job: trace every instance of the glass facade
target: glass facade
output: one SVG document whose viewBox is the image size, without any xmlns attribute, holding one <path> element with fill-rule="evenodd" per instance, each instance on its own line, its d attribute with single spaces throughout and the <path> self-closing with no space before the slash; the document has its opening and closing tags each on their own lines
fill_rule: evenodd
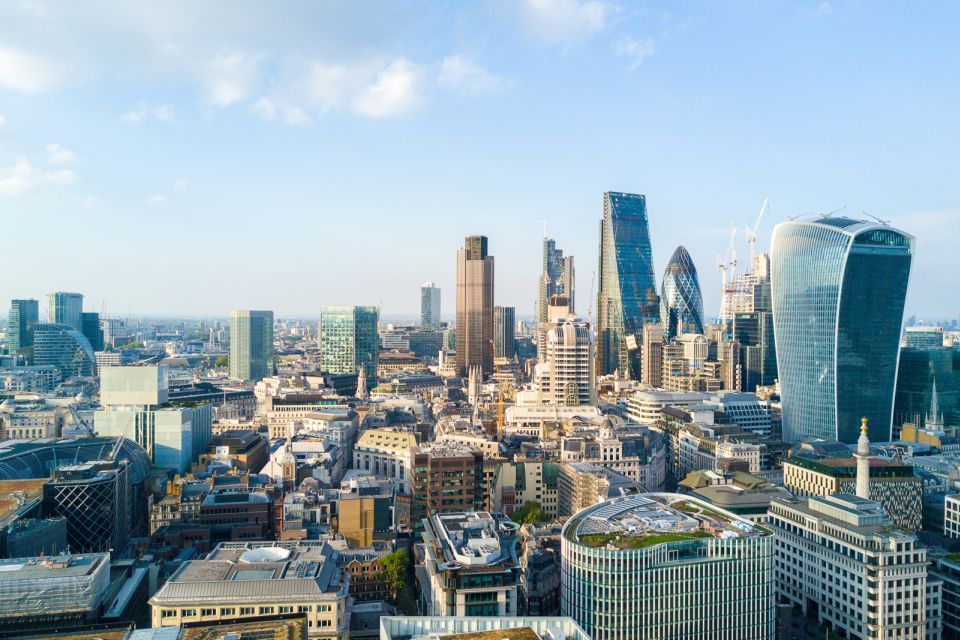
<svg viewBox="0 0 960 640">
<path fill-rule="evenodd" d="M 905 421 L 926 427 L 927 414 L 931 408 L 934 380 L 936 384 L 939 410 L 946 426 L 960 425 L 960 349 L 945 347 L 923 349 L 906 347 L 901 350 L 898 369 L 897 384 L 894 411 L 894 425 L 902 425 Z"/>
<path fill-rule="evenodd" d="M 421 328 L 426 329 L 440 330 L 441 323 L 441 290 L 437 287 L 431 281 L 421 286 Z"/>
<path fill-rule="evenodd" d="M 96 365 L 92 347 L 86 337 L 79 331 L 67 325 L 50 323 L 39 323 L 34 326 L 34 365 L 51 365 L 60 369 L 63 380 L 75 376 L 94 376 L 96 372 Z"/>
<path fill-rule="evenodd" d="M 575 305 L 574 296 L 575 282 L 574 261 L 572 256 L 564 257 L 562 250 L 556 248 L 556 244 L 553 239 L 544 237 L 543 242 L 542 269 L 538 284 L 537 316 L 538 322 L 545 322 L 549 321 L 548 312 L 552 297 L 556 300 L 564 299 L 570 312 L 574 312 Z"/>
<path fill-rule="evenodd" d="M 231 312 L 230 356 L 229 365 L 231 378 L 242 380 L 259 380 L 272 374 L 273 367 L 273 328 L 274 320 L 272 311 L 254 310 L 240 310 Z"/>
<path fill-rule="evenodd" d="M 82 317 L 83 295 L 78 293 L 66 292 L 55 292 L 48 295 L 48 321 L 52 324 L 65 324 L 77 330 L 82 330 Z"/>
<path fill-rule="evenodd" d="M 639 344 L 644 322 L 659 322 L 660 312 L 655 280 L 645 198 L 643 195 L 609 192 L 604 194 L 604 212 L 601 229 L 599 272 L 600 278 L 597 303 L 598 373 L 602 376 L 619 370 L 620 375 L 640 380 L 639 357 L 631 357 L 628 347 L 628 336 L 633 336 L 633 344 Z"/>
<path fill-rule="evenodd" d="M 91 344 L 94 351 L 102 351 L 104 347 L 103 331 L 100 322 L 99 313 L 93 312 L 81 312 L 81 322 L 82 332 Z"/>
<path fill-rule="evenodd" d="M 516 324 L 514 307 L 508 307 L 494 306 L 494 341 L 496 352 L 496 357 L 513 359 L 515 354 L 515 331 Z"/>
<path fill-rule="evenodd" d="M 660 319 L 665 340 L 673 339 L 682 333 L 704 334 L 704 317 L 702 297 L 696 268 L 686 248 L 680 245 L 673 254 L 665 271 L 661 288 L 660 303 Z"/>
<path fill-rule="evenodd" d="M 868 417 L 869 437 L 877 442 L 890 440 L 900 332 L 914 244 L 913 237 L 883 225 L 841 218 L 825 218 L 815 222 L 790 221 L 776 226 L 773 236 L 771 287 L 778 373 L 781 386 L 783 437 L 786 442 L 819 437 L 853 443 L 858 438 L 860 417 Z"/>
<path fill-rule="evenodd" d="M 323 308 L 320 326 L 321 348 L 321 359 L 323 371 L 330 373 L 357 373 L 362 365 L 364 367 L 368 388 L 376 387 L 379 345 L 378 330 L 378 308 L 373 306 L 332 306 Z"/>
<path fill-rule="evenodd" d="M 34 299 L 11 300 L 11 306 L 8 317 L 8 349 L 11 354 L 23 353 L 32 347 L 34 326 L 39 321 L 38 310 L 38 301 Z"/>
</svg>

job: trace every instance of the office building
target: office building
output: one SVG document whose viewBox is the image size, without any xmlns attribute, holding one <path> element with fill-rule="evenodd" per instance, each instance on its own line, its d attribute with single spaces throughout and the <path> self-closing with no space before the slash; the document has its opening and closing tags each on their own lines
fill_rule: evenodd
<svg viewBox="0 0 960 640">
<path fill-rule="evenodd" d="M 519 525 L 508 519 L 481 511 L 441 514 L 434 515 L 424 521 L 423 544 L 416 549 L 424 571 L 417 571 L 421 603 L 421 611 L 428 616 L 515 616 L 518 611 L 519 566 L 516 547 Z"/>
<path fill-rule="evenodd" d="M 54 405 L 41 398 L 29 397 L 10 398 L 0 403 L 0 439 L 23 439 L 56 438 L 61 436 L 68 411 L 65 407 Z"/>
<path fill-rule="evenodd" d="M 457 251 L 456 337 L 456 375 L 464 378 L 472 367 L 479 366 L 483 375 L 493 374 L 494 306 L 494 258 L 488 254 L 487 240 L 486 236 L 467 236 L 463 247 Z"/>
<path fill-rule="evenodd" d="M 495 358 L 506 358 L 513 361 L 515 355 L 515 331 L 516 324 L 515 311 L 515 307 L 494 306 L 494 338 Z"/>
<path fill-rule="evenodd" d="M 604 193 L 604 211 L 601 226 L 599 282 L 597 304 L 597 339 L 598 375 L 606 375 L 618 372 L 621 377 L 640 380 L 639 352 L 634 359 L 630 351 L 639 351 L 644 322 L 658 322 L 660 312 L 655 280 L 645 197 L 641 195 L 611 192 Z"/>
<path fill-rule="evenodd" d="M 82 317 L 83 295 L 78 293 L 64 292 L 55 292 L 48 295 L 48 323 L 53 324 L 61 324 L 69 326 L 78 331 L 82 331 Z"/>
<path fill-rule="evenodd" d="M 62 381 L 62 373 L 59 368 L 51 365 L 31 365 L 18 367 L 0 368 L 0 390 L 16 392 L 52 392 Z"/>
<path fill-rule="evenodd" d="M 505 636 L 511 640 L 591 640 L 590 636 L 571 618 L 560 616 L 506 616 L 484 617 L 444 616 L 381 616 L 380 621 L 380 640 L 428 640 L 439 637 L 449 640 L 502 640 Z"/>
<path fill-rule="evenodd" d="M 33 364 L 41 366 L 47 365 L 56 367 L 64 380 L 73 377 L 93 377 L 96 373 L 96 362 L 94 353 L 89 341 L 80 331 L 66 324 L 37 323 L 34 328 Z"/>
<path fill-rule="evenodd" d="M 272 311 L 256 310 L 238 310 L 231 312 L 230 323 L 230 352 L 229 365 L 231 378 L 244 381 L 259 380 L 272 374 L 273 366 L 273 328 L 274 320 Z"/>
<path fill-rule="evenodd" d="M 320 327 L 321 361 L 323 371 L 332 374 L 358 374 L 362 368 L 366 376 L 367 389 L 373 389 L 377 383 L 378 356 L 379 352 L 378 322 L 379 316 L 378 308 L 374 306 L 327 306 L 322 309 Z"/>
<path fill-rule="evenodd" d="M 110 583 L 110 557 L 104 553 L 85 553 L 44 557 L 25 557 L 0 560 L 0 635 L 7 637 L 36 637 L 41 630 L 51 630 L 97 623 Z M 58 637 L 52 634 L 41 637 Z"/>
<path fill-rule="evenodd" d="M 567 313 L 575 313 L 575 283 L 574 260 L 572 256 L 563 257 L 563 251 L 556 248 L 556 244 L 553 239 L 544 237 L 543 242 L 542 271 L 538 283 L 537 316 L 538 322 L 547 322 L 549 319 L 547 311 L 548 307 L 562 300 L 567 309 Z"/>
<path fill-rule="evenodd" d="M 939 419 L 940 424 L 929 425 L 935 429 L 960 426 L 960 349 L 948 347 L 915 348 L 909 347 L 901 349 L 899 362 L 894 410 L 894 427 L 910 422 L 919 427 L 928 427 L 928 418 L 933 417 L 935 422 Z M 937 408 L 931 411 L 935 403 Z"/>
<path fill-rule="evenodd" d="M 398 493 L 409 495 L 412 493 L 412 471 L 413 455 L 418 449 L 417 437 L 413 432 L 387 428 L 375 428 L 364 430 L 355 447 L 352 467 L 379 478 L 389 479 L 394 482 Z"/>
<path fill-rule="evenodd" d="M 774 499 L 769 506 L 769 526 L 774 530 L 776 597 L 778 604 L 798 608 L 843 638 L 909 638 L 919 640 L 940 636 L 927 634 L 928 627 L 939 631 L 940 610 L 934 606 L 928 611 L 927 601 L 940 602 L 939 581 L 928 581 L 926 549 L 918 543 L 917 536 L 894 527 L 880 503 L 854 495 L 843 493 L 824 497 Z"/>
<path fill-rule="evenodd" d="M 679 482 L 679 490 L 688 492 L 707 503 L 744 518 L 761 524 L 767 521 L 770 502 L 776 498 L 787 498 L 794 497 L 788 490 L 770 481 L 743 471 L 728 471 L 698 470 L 689 472 L 684 479 Z"/>
<path fill-rule="evenodd" d="M 914 326 L 905 328 L 903 346 L 909 348 L 923 349 L 944 347 L 944 339 L 943 328 L 938 326 Z"/>
<path fill-rule="evenodd" d="M 426 282 L 421 287 L 421 329 L 439 331 L 441 327 L 441 290 L 432 282 Z"/>
<path fill-rule="evenodd" d="M 123 555 L 134 523 L 131 500 L 130 471 L 125 461 L 95 461 L 60 466 L 54 469 L 53 476 L 43 489 L 44 514 L 65 519 L 67 544 L 72 552 L 112 552 Z"/>
<path fill-rule="evenodd" d="M 565 406 L 592 405 L 597 403 L 594 336 L 588 323 L 568 317 L 564 322 L 558 323 L 547 332 L 544 349 L 534 370 L 533 381 L 533 391 L 540 404 Z"/>
<path fill-rule="evenodd" d="M 34 327 L 39 322 L 38 301 L 34 299 L 13 299 L 11 303 L 8 319 L 8 350 L 11 355 L 29 355 L 33 345 Z"/>
<path fill-rule="evenodd" d="M 836 217 L 826 217 L 816 221 L 788 221 L 776 226 L 773 233 L 771 287 L 782 407 L 783 439 L 790 443 L 815 436 L 850 443 L 856 441 L 858 420 L 865 416 L 869 421 L 873 441 L 890 441 L 901 327 L 915 238 L 883 224 Z"/>
<path fill-rule="evenodd" d="M 674 494 L 654 493 L 616 498 L 582 510 L 565 523 L 561 537 L 562 614 L 570 616 L 596 640 L 642 640 L 715 637 L 730 639 L 772 640 L 775 636 L 773 580 L 773 535 L 744 519 L 692 497 Z"/>
<path fill-rule="evenodd" d="M 307 637 L 311 639 L 346 640 L 349 630 L 348 581 L 336 563 L 336 552 L 326 541 L 299 541 L 293 542 L 221 543 L 206 558 L 184 562 L 150 600 L 153 628 L 186 625 L 215 624 L 222 621 L 281 618 L 290 614 L 304 614 L 308 622 Z"/>
<path fill-rule="evenodd" d="M 703 334 L 705 325 L 702 297 L 697 271 L 690 255 L 683 246 L 679 246 L 672 255 L 665 271 L 661 287 L 660 302 L 660 321 L 664 340 L 668 341 L 683 333 Z"/>
<path fill-rule="evenodd" d="M 104 337 L 99 315 L 99 313 L 93 312 L 81 312 L 81 331 L 88 340 L 95 353 L 104 350 Z"/>
<path fill-rule="evenodd" d="M 453 443 L 439 443 L 425 446 L 412 453 L 412 490 L 411 523 L 416 533 L 422 531 L 424 519 L 436 514 L 463 512 L 482 508 L 484 501 L 484 455 L 473 448 Z"/>
<path fill-rule="evenodd" d="M 615 497 L 645 492 L 645 488 L 635 481 L 620 473 L 594 463 L 582 462 L 565 462 L 559 466 L 557 482 L 557 516 L 571 516 L 586 508 Z"/>
</svg>

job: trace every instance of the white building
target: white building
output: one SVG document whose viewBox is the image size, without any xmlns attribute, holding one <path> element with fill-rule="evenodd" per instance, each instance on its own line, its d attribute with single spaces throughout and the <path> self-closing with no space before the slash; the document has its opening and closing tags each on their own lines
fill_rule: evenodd
<svg viewBox="0 0 960 640">
<path fill-rule="evenodd" d="M 628 416 L 630 420 L 646 426 L 655 426 L 661 420 L 663 407 L 672 406 L 687 406 L 693 404 L 699 404 L 709 399 L 709 394 L 696 392 L 679 392 L 655 390 L 641 390 L 634 393 L 627 401 Z"/>
<path fill-rule="evenodd" d="M 410 495 L 412 483 L 412 466 L 413 456 L 419 449 L 416 435 L 412 432 L 388 428 L 364 430 L 355 447 L 353 454 L 353 468 L 367 472 L 376 477 L 393 480 L 399 493 Z"/>
<path fill-rule="evenodd" d="M 569 317 L 564 321 L 547 331 L 540 361 L 535 368 L 533 379 L 533 388 L 541 404 L 566 406 L 593 405 L 597 403 L 594 338 L 589 323 Z"/>
</svg>

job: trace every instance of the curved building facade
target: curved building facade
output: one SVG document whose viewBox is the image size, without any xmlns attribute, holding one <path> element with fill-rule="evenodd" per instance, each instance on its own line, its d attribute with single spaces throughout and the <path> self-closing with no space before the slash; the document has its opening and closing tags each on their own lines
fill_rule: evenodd
<svg viewBox="0 0 960 640">
<path fill-rule="evenodd" d="M 573 618 L 596 640 L 631 640 L 723 638 L 727 640 L 771 640 L 775 637 L 772 550 L 772 533 L 737 516 L 690 497 L 666 493 L 651 493 L 616 498 L 584 509 L 568 520 L 561 534 L 561 613 Z"/>
<path fill-rule="evenodd" d="M 697 271 L 691 257 L 685 247 L 681 245 L 674 252 L 665 271 L 661 287 L 660 302 L 660 320 L 665 340 L 673 339 L 682 333 L 704 334 L 704 316 L 702 296 Z"/>
<path fill-rule="evenodd" d="M 883 224 L 830 217 L 812 222 L 794 221 L 778 224 L 773 231 L 771 285 L 774 327 L 782 405 L 783 437 L 788 443 L 819 436 L 847 443 L 857 442 L 861 417 L 868 418 L 870 440 L 885 441 L 890 440 L 904 306 L 915 243 L 913 237 Z"/>
<path fill-rule="evenodd" d="M 60 370 L 64 379 L 76 376 L 94 376 L 96 372 L 96 364 L 92 346 L 87 338 L 78 330 L 66 324 L 46 323 L 34 324 L 34 351 L 33 360 L 35 365 L 54 365 Z"/>
<path fill-rule="evenodd" d="M 640 360 L 637 348 L 642 341 L 643 323 L 659 321 L 659 302 L 656 288 L 645 196 L 636 194 L 608 192 L 604 194 L 604 212 L 601 227 L 600 258 L 599 270 L 600 278 L 597 303 L 598 322 L 597 329 L 598 375 L 607 375 L 617 371 L 636 380 L 640 380 Z"/>
</svg>

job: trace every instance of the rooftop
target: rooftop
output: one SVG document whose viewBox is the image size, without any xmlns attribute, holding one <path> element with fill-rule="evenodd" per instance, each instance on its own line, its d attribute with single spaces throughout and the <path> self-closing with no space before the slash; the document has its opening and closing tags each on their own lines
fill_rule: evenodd
<svg viewBox="0 0 960 640">
<path fill-rule="evenodd" d="M 6 586 L 34 580 L 48 580 L 52 578 L 71 578 L 92 575 L 102 563 L 109 562 L 109 554 L 103 553 L 86 554 L 51 556 L 47 558 L 31 558 L 9 559 L 0 560 L 0 591 L 15 586 Z"/>
<path fill-rule="evenodd" d="M 436 515 L 430 519 L 432 533 L 437 536 L 436 540 L 442 549 L 443 558 L 437 558 L 437 562 L 474 566 L 493 564 L 511 558 L 514 551 L 513 547 L 514 537 L 520 526 L 506 519 L 499 520 L 487 512 L 468 512 Z"/>
</svg>

